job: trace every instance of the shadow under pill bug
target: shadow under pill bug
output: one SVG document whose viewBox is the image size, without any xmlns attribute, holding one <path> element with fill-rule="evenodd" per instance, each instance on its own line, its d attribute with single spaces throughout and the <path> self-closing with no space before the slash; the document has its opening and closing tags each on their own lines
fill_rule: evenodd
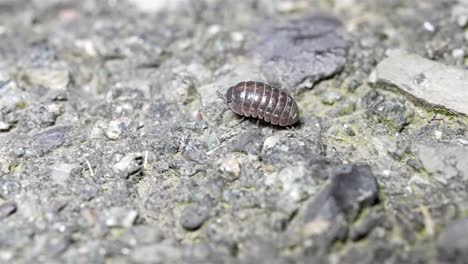
<svg viewBox="0 0 468 264">
<path fill-rule="evenodd" d="M 295 101 L 286 91 L 275 88 L 260 82 L 249 81 L 247 82 L 241 82 L 236 85 L 229 88 L 226 93 L 226 101 L 230 109 L 239 115 L 261 119 L 274 125 L 285 126 L 290 126 L 297 122 L 299 118 L 299 110 Z"/>
</svg>

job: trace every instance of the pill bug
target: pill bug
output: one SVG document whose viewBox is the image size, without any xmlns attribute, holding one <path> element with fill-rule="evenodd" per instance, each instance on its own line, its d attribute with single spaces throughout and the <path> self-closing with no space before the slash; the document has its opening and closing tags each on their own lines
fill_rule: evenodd
<svg viewBox="0 0 468 264">
<path fill-rule="evenodd" d="M 286 91 L 271 87 L 270 85 L 259 82 L 249 81 L 247 82 L 241 82 L 229 88 L 226 93 L 226 102 L 231 110 L 240 115 L 261 119 L 274 125 L 285 126 L 290 126 L 297 122 L 299 118 L 299 110 L 295 101 Z"/>
</svg>

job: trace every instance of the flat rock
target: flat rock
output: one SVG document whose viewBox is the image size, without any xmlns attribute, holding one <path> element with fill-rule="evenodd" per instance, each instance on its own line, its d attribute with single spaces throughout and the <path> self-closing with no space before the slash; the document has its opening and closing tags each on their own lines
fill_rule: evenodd
<svg viewBox="0 0 468 264">
<path fill-rule="evenodd" d="M 337 19 L 328 15 L 317 13 L 305 18 L 280 22 L 267 23 L 259 30 L 256 41 L 252 48 L 252 53 L 256 55 L 260 58 L 262 71 L 269 83 L 277 84 L 290 91 L 294 91 L 298 88 L 304 87 L 311 88 L 317 81 L 331 76 L 340 70 L 346 62 L 346 53 L 350 43 L 345 38 L 342 28 L 341 22 Z"/>
<path fill-rule="evenodd" d="M 401 50 L 393 50 L 389 52 L 389 57 L 385 59 L 377 65 L 376 72 L 377 82 L 382 82 L 394 85 L 417 101 L 426 103 L 436 108 L 442 108 L 467 115 L 468 113 L 468 71 L 426 59 L 415 54 L 408 53 Z"/>
</svg>

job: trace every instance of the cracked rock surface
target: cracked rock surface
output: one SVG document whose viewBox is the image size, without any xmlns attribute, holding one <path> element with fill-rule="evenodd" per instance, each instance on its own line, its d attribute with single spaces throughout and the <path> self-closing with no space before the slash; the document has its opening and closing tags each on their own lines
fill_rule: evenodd
<svg viewBox="0 0 468 264">
<path fill-rule="evenodd" d="M 0 263 L 466 263 L 468 217 L 468 119 L 464 109 L 468 46 L 466 1 L 334 1 L 250 0 L 246 1 L 132 0 L 113 1 L 83 0 L 0 0 L 0 192 Z M 293 127 L 281 128 L 250 118 L 243 119 L 227 109 L 222 96 L 230 86 L 248 80 L 265 82 L 288 91 L 299 104 L 301 121 Z"/>
</svg>

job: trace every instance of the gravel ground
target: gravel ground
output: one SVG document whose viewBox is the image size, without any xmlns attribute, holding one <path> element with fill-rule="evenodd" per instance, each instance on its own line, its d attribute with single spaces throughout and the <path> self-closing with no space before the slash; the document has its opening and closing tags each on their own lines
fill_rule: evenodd
<svg viewBox="0 0 468 264">
<path fill-rule="evenodd" d="M 0 0 L 0 263 L 468 263 L 468 118 L 463 114 L 468 96 L 468 2 L 464 0 L 410 1 L 332 0 L 322 1 L 248 0 L 244 1 L 134 0 Z M 276 127 L 253 119 L 244 119 L 227 110 L 221 94 L 240 81 L 262 81 L 289 91 L 300 106 L 301 122 L 291 128 Z M 395 48 L 408 52 L 403 63 L 392 55 Z M 437 68 L 408 78 L 426 63 Z M 457 96 L 444 96 L 446 86 Z"/>
</svg>

